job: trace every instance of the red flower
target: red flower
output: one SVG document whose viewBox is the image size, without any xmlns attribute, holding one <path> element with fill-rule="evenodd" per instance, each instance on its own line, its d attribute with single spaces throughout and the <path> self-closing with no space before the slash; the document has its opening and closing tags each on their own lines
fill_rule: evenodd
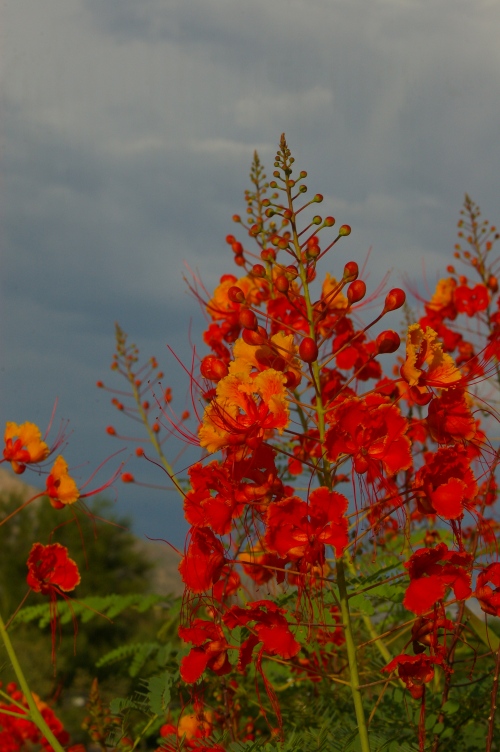
<svg viewBox="0 0 500 752">
<path fill-rule="evenodd" d="M 413 697 L 416 699 L 422 698 L 424 691 L 424 685 L 432 680 L 434 676 L 434 664 L 443 664 L 443 659 L 441 655 L 433 656 L 428 656 L 423 654 L 415 656 L 403 655 L 397 656 L 387 665 L 382 670 L 382 672 L 389 673 L 397 669 L 399 678 L 403 681 Z"/>
<path fill-rule="evenodd" d="M 460 313 L 466 313 L 468 317 L 472 317 L 477 313 L 486 309 L 489 303 L 489 294 L 485 285 L 477 284 L 473 289 L 465 285 L 458 286 L 455 290 L 454 295 L 456 310 Z"/>
<path fill-rule="evenodd" d="M 496 616 L 500 616 L 500 563 L 492 563 L 481 572 L 477 577 L 476 590 L 474 594 L 478 600 L 483 611 L 488 614 Z M 492 583 L 495 587 L 491 587 L 488 583 Z"/>
<path fill-rule="evenodd" d="M 427 423 L 432 438 L 439 444 L 452 444 L 460 442 L 473 440 L 477 431 L 477 422 L 474 418 L 467 403 L 464 390 L 459 388 L 444 390 L 439 397 L 434 397 L 429 405 Z"/>
<path fill-rule="evenodd" d="M 285 617 L 285 609 L 280 608 L 273 601 L 264 600 L 248 603 L 246 607 L 232 606 L 223 617 L 224 623 L 231 629 L 240 626 L 244 626 L 251 622 L 255 622 L 253 633 L 242 645 L 240 649 L 239 668 L 244 669 L 250 661 L 253 649 L 259 642 L 263 643 L 263 650 L 272 655 L 278 655 L 285 659 L 289 659 L 297 654 L 302 646 L 295 640 Z"/>
<path fill-rule="evenodd" d="M 363 399 L 351 398 L 344 401 L 328 413 L 328 420 L 333 424 L 326 434 L 327 458 L 335 463 L 343 453 L 352 456 L 355 471 L 360 474 L 368 472 L 369 480 L 380 476 L 383 471 L 389 476 L 410 468 L 412 463 L 410 440 L 405 435 L 408 424 L 397 406 L 388 403 L 382 395 L 372 394 Z"/>
<path fill-rule="evenodd" d="M 55 663 L 55 652 L 57 619 L 57 595 L 67 598 L 65 593 L 72 591 L 80 582 L 80 576 L 77 565 L 73 560 L 68 557 L 68 549 L 57 542 L 46 546 L 40 543 L 34 543 L 27 561 L 28 570 L 27 582 L 32 591 L 41 593 L 50 597 L 52 644 L 52 659 Z"/>
<path fill-rule="evenodd" d="M 179 571 L 184 582 L 189 589 L 197 593 L 204 592 L 212 587 L 218 580 L 226 561 L 224 554 L 224 547 L 211 530 L 206 528 L 193 528 L 191 532 L 191 538 L 188 549 L 179 566 Z"/>
<path fill-rule="evenodd" d="M 210 621 L 200 619 L 196 619 L 190 627 L 179 627 L 178 634 L 181 639 L 196 646 L 182 659 L 180 669 L 181 676 L 187 683 L 193 683 L 198 680 L 207 667 L 219 676 L 229 673 L 232 668 L 227 655 L 228 644 L 221 627 Z"/>
<path fill-rule="evenodd" d="M 404 607 L 418 615 L 423 614 L 444 598 L 447 589 L 452 588 L 457 599 L 462 600 L 467 599 L 472 593 L 470 585 L 471 581 L 470 568 L 472 561 L 472 557 L 469 553 L 449 551 L 445 543 L 439 543 L 434 549 L 424 548 L 417 550 L 405 565 L 408 570 L 411 581 L 403 601 Z"/>
<path fill-rule="evenodd" d="M 63 592 L 71 592 L 80 582 L 80 576 L 77 565 L 73 560 L 68 557 L 68 549 L 57 542 L 46 546 L 40 543 L 34 543 L 27 562 L 28 569 L 27 583 L 32 590 L 52 597 Z"/>
<path fill-rule="evenodd" d="M 289 498 L 271 505 L 268 510 L 267 523 L 268 528 L 265 539 L 267 547 L 281 556 L 297 560 L 301 559 L 310 564 L 323 564 L 325 560 L 325 545 L 333 545 L 337 557 L 341 556 L 348 543 L 347 520 L 344 515 L 348 507 L 348 501 L 346 497 L 325 487 L 321 487 L 311 492 L 307 503 L 296 497 Z"/>
<path fill-rule="evenodd" d="M 445 519 L 452 520 L 462 517 L 466 505 L 472 503 L 478 492 L 476 480 L 471 469 L 467 450 L 464 446 L 441 447 L 435 454 L 429 453 L 425 456 L 425 465 L 416 473 L 415 486 L 418 491 L 417 503 L 421 514 L 437 514 Z"/>
</svg>

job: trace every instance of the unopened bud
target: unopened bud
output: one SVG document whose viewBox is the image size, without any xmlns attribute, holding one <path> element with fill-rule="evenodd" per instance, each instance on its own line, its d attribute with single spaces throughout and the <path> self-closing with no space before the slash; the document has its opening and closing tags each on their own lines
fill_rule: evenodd
<svg viewBox="0 0 500 752">
<path fill-rule="evenodd" d="M 318 356 L 318 348 L 316 342 L 310 337 L 305 337 L 301 342 L 299 348 L 299 355 L 302 360 L 307 363 L 311 363 L 317 360 Z"/>
<path fill-rule="evenodd" d="M 228 296 L 229 300 L 235 303 L 243 303 L 245 299 L 245 296 L 242 290 L 237 286 L 231 286 L 228 291 Z"/>
<path fill-rule="evenodd" d="M 210 381 L 219 381 L 228 374 L 228 369 L 226 364 L 218 358 L 212 355 L 208 355 L 203 358 L 200 365 L 200 372 L 203 377 Z"/>
<path fill-rule="evenodd" d="M 259 326 L 256 331 L 247 328 L 243 329 L 242 334 L 242 338 L 245 343 L 252 346 L 261 346 L 267 342 L 267 334 L 263 328 Z"/>
<path fill-rule="evenodd" d="M 285 293 L 288 291 L 289 287 L 289 281 L 285 275 L 284 274 L 278 276 L 275 281 L 275 286 L 277 290 L 281 293 Z"/>
<path fill-rule="evenodd" d="M 386 312 L 392 311 L 400 308 L 404 305 L 406 298 L 406 294 L 401 288 L 395 288 L 390 290 L 386 297 L 383 311 Z"/>
<path fill-rule="evenodd" d="M 376 345 L 378 353 L 392 353 L 398 350 L 401 342 L 399 334 L 392 330 L 385 330 L 378 335 L 376 339 Z"/>
<path fill-rule="evenodd" d="M 238 317 L 240 325 L 245 329 L 256 330 L 258 325 L 257 317 L 250 309 L 246 308 L 241 308 Z"/>
<path fill-rule="evenodd" d="M 351 231 L 351 227 L 348 225 L 342 225 L 339 230 L 339 236 L 344 237 L 350 235 Z"/>
<path fill-rule="evenodd" d="M 261 264 L 255 264 L 252 268 L 251 273 L 255 276 L 261 278 L 266 276 L 266 271 L 265 267 Z"/>
<path fill-rule="evenodd" d="M 366 284 L 361 280 L 357 279 L 348 286 L 347 292 L 347 296 L 348 300 L 351 305 L 358 302 L 363 299 L 366 293 Z"/>
<path fill-rule="evenodd" d="M 358 264 L 354 261 L 349 261 L 351 262 L 347 262 L 344 268 L 343 279 L 347 282 L 352 282 L 357 279 L 359 272 Z"/>
</svg>

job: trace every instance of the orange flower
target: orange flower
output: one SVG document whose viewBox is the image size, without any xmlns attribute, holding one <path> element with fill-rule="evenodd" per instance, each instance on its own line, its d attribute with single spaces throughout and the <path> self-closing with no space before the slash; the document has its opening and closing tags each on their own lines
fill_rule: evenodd
<svg viewBox="0 0 500 752">
<path fill-rule="evenodd" d="M 348 301 L 341 291 L 340 286 L 336 279 L 327 272 L 322 287 L 322 293 L 321 298 L 327 305 L 328 309 L 333 310 L 340 309 L 340 310 L 348 308 Z"/>
<path fill-rule="evenodd" d="M 271 369 L 255 374 L 249 375 L 250 364 L 248 363 L 242 372 L 230 374 L 218 382 L 215 399 L 207 406 L 199 432 L 200 446 L 206 448 L 208 452 L 212 453 L 226 446 L 245 444 L 253 448 L 264 440 L 271 430 L 278 429 L 280 434 L 288 424 L 289 412 L 284 373 Z"/>
<path fill-rule="evenodd" d="M 47 479 L 46 484 L 46 490 L 51 504 L 54 508 L 58 509 L 76 502 L 80 496 L 79 491 L 75 482 L 68 473 L 68 465 L 61 455 L 56 458 L 56 459 L 50 474 Z"/>
<path fill-rule="evenodd" d="M 19 425 L 13 422 L 7 422 L 4 436 L 5 444 L 3 455 L 4 459 L 11 462 L 13 471 L 18 474 L 22 474 L 26 470 L 26 465 L 40 462 L 47 458 L 50 452 L 48 445 L 41 439 L 41 432 L 35 424 L 28 422 Z"/>
<path fill-rule="evenodd" d="M 431 310 L 440 312 L 448 306 L 454 306 L 454 293 L 457 285 L 456 280 L 450 277 L 451 278 L 441 279 L 437 284 L 436 289 L 429 303 L 426 304 L 426 308 Z"/>
<path fill-rule="evenodd" d="M 411 386 L 427 386 L 441 388 L 447 388 L 458 385 L 463 376 L 451 356 L 443 352 L 442 343 L 437 340 L 437 334 L 432 328 L 426 327 L 425 334 L 417 322 L 408 328 L 406 351 L 406 360 L 401 369 L 401 377 Z"/>
</svg>

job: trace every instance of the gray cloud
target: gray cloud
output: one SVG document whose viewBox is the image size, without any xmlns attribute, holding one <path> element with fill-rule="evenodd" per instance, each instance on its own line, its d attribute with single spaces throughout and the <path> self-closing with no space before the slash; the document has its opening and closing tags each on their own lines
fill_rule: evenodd
<svg viewBox="0 0 500 752">
<path fill-rule="evenodd" d="M 231 0 L 146 0 L 140 3 L 130 0 L 47 0 L 42 4 L 9 0 L 4 5 L 5 44 L 2 89 L 2 345 L 7 356 L 0 372 L 4 419 L 47 421 L 55 395 L 60 397 L 59 413 L 70 418 L 81 453 L 95 464 L 110 449 L 94 435 L 115 416 L 107 411 L 107 398 L 92 386 L 107 370 L 113 347 L 113 322 L 118 319 L 147 356 L 167 357 L 166 342 L 189 364 L 191 348 L 187 329 L 192 319 L 192 341 L 199 343 L 203 317 L 183 286 L 184 259 L 212 289 L 222 272 L 235 271 L 223 237 L 238 230 L 229 220 L 233 212 L 244 213 L 243 193 L 253 152 L 257 148 L 270 172 L 280 133 L 285 130 L 300 169 L 307 168 L 309 189 L 325 194 L 324 211 L 353 226 L 353 233 L 324 264 L 334 273 L 348 258 L 363 260 L 372 245 L 369 284 L 375 286 L 387 269 L 410 276 L 416 285 L 426 275 L 430 285 L 449 258 L 464 190 L 483 205 L 484 215 L 498 221 L 499 111 L 499 22 L 496 2 L 389 0 L 322 0 L 235 3 Z M 183 405 L 185 382 L 174 361 L 167 358 L 168 373 Z M 138 517 L 138 530 L 155 524 L 155 498 L 144 491 L 150 520 Z M 125 508 L 132 509 L 134 488 L 119 493 Z"/>
</svg>

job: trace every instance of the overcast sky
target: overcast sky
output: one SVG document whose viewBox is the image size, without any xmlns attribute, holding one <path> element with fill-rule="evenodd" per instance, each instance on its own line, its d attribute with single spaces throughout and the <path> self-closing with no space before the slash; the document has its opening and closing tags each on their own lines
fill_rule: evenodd
<svg viewBox="0 0 500 752">
<path fill-rule="evenodd" d="M 1 51 L 1 231 L 1 419 L 48 423 L 55 398 L 59 399 L 56 421 L 69 420 L 70 444 L 65 453 L 71 465 L 89 464 L 75 471 L 81 481 L 120 445 L 105 436 L 105 425 L 118 422 L 107 395 L 95 388 L 96 379 L 114 383 L 109 367 L 114 345 L 114 323 L 117 319 L 146 356 L 156 354 L 174 388 L 180 412 L 185 406 L 185 382 L 167 344 L 189 363 L 189 340 L 200 343 L 203 321 L 183 282 L 185 260 L 212 289 L 221 273 L 238 271 L 223 237 L 237 229 L 230 216 L 244 210 L 243 194 L 254 149 L 270 169 L 281 132 L 285 131 L 299 170 L 307 169 L 309 190 L 325 194 L 324 211 L 354 228 L 328 269 L 335 275 L 350 257 L 362 262 L 372 246 L 369 287 L 389 268 L 397 285 L 403 272 L 423 285 L 424 271 L 430 287 L 451 258 L 459 210 L 466 190 L 482 207 L 484 216 L 499 223 L 500 19 L 498 0 L 182 0 L 4 0 L 0 5 Z M 134 515 L 136 532 L 182 542 L 182 510 L 177 497 L 117 484 L 117 511 Z M 148 468 L 149 481 L 165 482 Z M 103 472 L 103 481 L 116 465 L 117 458 Z M 132 459 L 129 469 L 139 476 L 140 468 Z"/>
</svg>

